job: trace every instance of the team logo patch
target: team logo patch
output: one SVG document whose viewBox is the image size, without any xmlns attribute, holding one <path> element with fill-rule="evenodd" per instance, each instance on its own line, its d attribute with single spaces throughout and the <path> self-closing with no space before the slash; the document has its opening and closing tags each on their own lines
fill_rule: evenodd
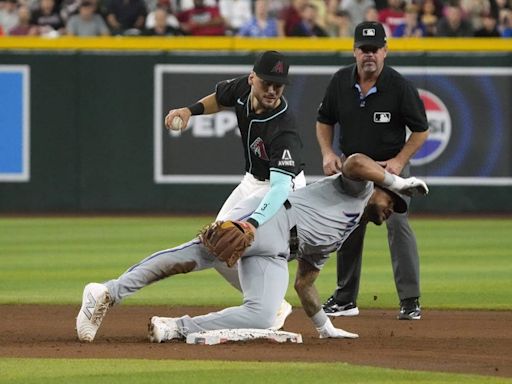
<svg viewBox="0 0 512 384">
<path fill-rule="evenodd" d="M 250 146 L 250 148 L 255 155 L 261 159 L 264 160 L 268 161 L 269 159 L 265 148 L 264 141 L 259 137 L 257 137 Z"/>
<path fill-rule="evenodd" d="M 289 150 L 287 149 L 286 148 L 283 152 L 281 159 L 278 163 L 278 166 L 282 166 L 293 167 L 295 166 L 295 164 L 294 160 L 293 160 Z"/>
<path fill-rule="evenodd" d="M 280 59 L 274 66 L 271 71 L 272 73 L 276 73 L 283 74 L 284 72 L 284 66 L 282 61 Z"/>
<path fill-rule="evenodd" d="M 440 156 L 446 148 L 449 142 L 451 135 L 451 118 L 448 109 L 441 99 L 429 91 L 418 89 L 420 97 L 424 104 L 429 126 L 429 136 L 423 145 L 411 160 L 411 164 L 416 166 L 425 164 L 431 162 Z"/>
<path fill-rule="evenodd" d="M 367 29 L 363 29 L 362 34 L 364 36 L 375 36 L 376 34 L 376 33 L 375 29 L 371 28 Z"/>
<path fill-rule="evenodd" d="M 373 119 L 374 123 L 389 123 L 391 120 L 391 113 L 389 112 L 374 112 L 374 117 Z"/>
</svg>

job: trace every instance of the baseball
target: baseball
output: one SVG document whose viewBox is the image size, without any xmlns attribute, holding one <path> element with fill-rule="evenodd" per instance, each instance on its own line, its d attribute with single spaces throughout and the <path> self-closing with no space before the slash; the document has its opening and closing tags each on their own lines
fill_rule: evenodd
<svg viewBox="0 0 512 384">
<path fill-rule="evenodd" d="M 177 116 L 175 116 L 172 121 L 171 124 L 171 128 L 172 130 L 181 131 L 183 127 L 183 121 L 181 117 Z"/>
</svg>

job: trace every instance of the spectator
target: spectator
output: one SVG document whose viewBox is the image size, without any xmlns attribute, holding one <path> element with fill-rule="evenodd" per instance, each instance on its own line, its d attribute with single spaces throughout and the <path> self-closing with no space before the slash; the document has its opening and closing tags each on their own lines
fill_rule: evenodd
<svg viewBox="0 0 512 384">
<path fill-rule="evenodd" d="M 338 0 L 327 0 L 326 30 L 329 35 L 333 37 L 348 37 L 352 36 L 353 28 L 350 16 L 348 12 L 338 9 Z"/>
<path fill-rule="evenodd" d="M 394 37 L 421 37 L 425 36 L 426 31 L 424 25 L 419 20 L 418 11 L 418 7 L 414 4 L 408 4 L 406 7 L 404 17 L 404 22 L 398 26 L 395 30 L 393 34 Z"/>
<path fill-rule="evenodd" d="M 68 35 L 77 36 L 106 36 L 111 34 L 102 16 L 95 13 L 95 4 L 89 0 L 83 0 L 79 8 L 79 13 L 70 17 L 66 26 Z"/>
<path fill-rule="evenodd" d="M 279 16 L 278 21 L 278 32 L 279 36 L 291 36 L 292 32 L 295 28 L 297 24 L 301 23 L 301 12 L 307 3 L 307 0 L 292 0 L 292 3 L 287 7 L 283 8 Z"/>
<path fill-rule="evenodd" d="M 164 7 L 158 7 L 154 12 L 154 25 L 152 28 L 146 29 L 144 34 L 147 36 L 179 36 L 183 35 L 183 31 L 168 24 L 168 10 Z"/>
<path fill-rule="evenodd" d="M 467 20 L 472 26 L 474 30 L 482 29 L 482 14 L 489 10 L 489 0 L 460 0 L 460 5 L 463 14 Z"/>
<path fill-rule="evenodd" d="M 419 9 L 419 14 L 421 19 L 424 15 L 432 15 L 436 17 L 436 20 L 439 20 L 444 14 L 444 7 L 443 3 L 440 2 L 440 0 L 421 0 L 420 2 Z"/>
<path fill-rule="evenodd" d="M 402 0 L 388 0 L 388 7 L 383 9 L 379 11 L 379 21 L 388 27 L 392 36 L 398 25 L 403 24 L 405 21 L 403 6 L 404 5 Z"/>
<path fill-rule="evenodd" d="M 495 17 L 490 13 L 492 12 L 487 11 L 482 14 L 482 27 L 474 32 L 474 37 L 501 37 L 501 35 L 497 28 L 497 21 Z"/>
<path fill-rule="evenodd" d="M 107 12 L 107 23 L 114 35 L 139 35 L 144 27 L 146 14 L 147 14 L 145 3 L 141 0 L 111 0 Z"/>
<path fill-rule="evenodd" d="M 290 36 L 305 37 L 326 37 L 328 36 L 325 30 L 319 26 L 316 22 L 317 16 L 317 10 L 316 6 L 311 3 L 307 3 L 303 8 L 301 12 L 301 20 L 295 27 L 291 32 Z"/>
<path fill-rule="evenodd" d="M 437 28 L 438 20 L 436 16 L 435 15 L 427 14 L 423 14 L 425 15 L 421 16 L 421 21 L 424 26 L 425 30 L 425 37 L 433 37 L 437 36 Z"/>
<path fill-rule="evenodd" d="M 33 35 L 37 34 L 37 32 L 30 22 L 31 20 L 31 13 L 29 7 L 25 5 L 23 5 L 18 8 L 18 24 L 9 30 L 9 35 L 14 36 L 20 36 Z"/>
<path fill-rule="evenodd" d="M 225 21 L 227 30 L 227 34 L 232 35 L 236 35 L 241 27 L 251 20 L 252 16 L 252 11 L 251 0 L 219 0 L 219 6 L 220 12 Z"/>
<path fill-rule="evenodd" d="M 365 10 L 364 17 L 364 21 L 375 22 L 379 22 L 379 14 L 377 8 L 372 6 L 373 7 L 369 7 Z M 388 26 L 385 24 L 381 24 L 384 29 L 386 36 L 391 36 L 391 33 Z"/>
<path fill-rule="evenodd" d="M 374 0 L 343 0 L 340 5 L 339 10 L 346 11 L 350 16 L 353 25 L 356 25 L 365 20 L 365 16 L 367 9 L 371 7 L 375 9 L 375 4 Z"/>
<path fill-rule="evenodd" d="M 34 30 L 38 35 L 53 36 L 57 36 L 65 32 L 64 25 L 63 21 L 57 10 L 54 0 L 40 0 L 39 7 L 32 13 L 32 17 L 31 24 L 38 28 Z"/>
<path fill-rule="evenodd" d="M 502 24 L 500 25 L 501 29 L 501 33 L 503 37 L 507 37 L 508 38 L 512 37 L 512 12 L 508 11 L 510 12 L 504 16 L 502 20 L 503 20 Z"/>
<path fill-rule="evenodd" d="M 183 12 L 194 8 L 194 0 L 170 0 L 175 2 L 177 6 L 174 8 L 179 14 L 179 12 Z M 204 3 L 205 6 L 214 7 L 218 5 L 218 0 L 205 0 Z"/>
<path fill-rule="evenodd" d="M 18 24 L 18 18 L 17 5 L 16 0 L 7 0 L 3 3 L 3 7 L 0 7 L 0 27 L 3 31 L 3 33 L 7 35 L 10 30 Z"/>
<path fill-rule="evenodd" d="M 273 17 L 269 17 L 268 10 L 268 0 L 254 0 L 254 15 L 252 19 L 242 26 L 238 33 L 240 36 L 253 37 L 276 37 L 278 34 L 277 19 Z"/>
<path fill-rule="evenodd" d="M 218 6 L 206 6 L 204 0 L 194 0 L 194 8 L 185 11 L 178 14 L 178 19 L 180 23 L 181 27 L 184 32 L 193 36 L 220 36 L 225 35 L 225 23 L 220 13 Z"/>
<path fill-rule="evenodd" d="M 145 31 L 149 30 L 155 27 L 155 18 L 156 10 L 161 8 L 166 10 L 167 17 L 166 21 L 166 25 L 170 26 L 177 30 L 180 30 L 182 35 L 183 33 L 178 20 L 173 11 L 173 8 L 168 0 L 157 0 L 157 6 L 150 12 L 148 14 L 145 21 Z"/>
<path fill-rule="evenodd" d="M 437 27 L 437 36 L 444 37 L 469 37 L 473 36 L 473 30 L 471 25 L 467 21 L 463 19 L 462 11 L 460 7 L 455 5 L 447 5 L 445 8 L 445 16 L 439 20 Z"/>
</svg>

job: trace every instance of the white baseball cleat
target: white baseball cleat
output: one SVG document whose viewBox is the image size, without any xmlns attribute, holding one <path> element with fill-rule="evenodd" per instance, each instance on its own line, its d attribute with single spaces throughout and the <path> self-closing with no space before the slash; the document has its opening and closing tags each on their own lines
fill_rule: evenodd
<svg viewBox="0 0 512 384">
<path fill-rule="evenodd" d="M 78 339 L 83 342 L 91 342 L 93 341 L 101 323 L 112 303 L 110 295 L 106 286 L 98 283 L 90 283 L 85 286 L 83 293 L 82 304 L 76 320 L 76 327 Z"/>
<path fill-rule="evenodd" d="M 282 328 L 283 328 L 286 319 L 292 312 L 292 305 L 285 300 L 283 300 L 277 314 L 273 324 L 269 329 L 272 330 L 278 330 Z"/>
<path fill-rule="evenodd" d="M 183 337 L 179 332 L 178 324 L 177 323 L 176 318 L 163 317 L 153 316 L 150 320 L 148 327 L 148 337 L 150 342 L 155 343 L 160 343 L 174 339 L 182 339 Z"/>
<path fill-rule="evenodd" d="M 412 177 L 404 179 L 405 183 L 405 184 L 400 192 L 409 196 L 422 195 L 427 195 L 429 191 L 428 187 L 424 181 L 415 177 Z"/>
</svg>

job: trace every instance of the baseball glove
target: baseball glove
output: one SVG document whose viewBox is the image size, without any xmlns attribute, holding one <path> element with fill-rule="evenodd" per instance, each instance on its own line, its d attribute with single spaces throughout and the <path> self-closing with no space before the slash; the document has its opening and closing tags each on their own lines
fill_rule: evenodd
<svg viewBox="0 0 512 384">
<path fill-rule="evenodd" d="M 203 228 L 199 234 L 199 238 L 203 245 L 207 248 L 209 252 L 216 256 L 220 260 L 224 261 L 228 267 L 234 266 L 246 249 L 251 245 L 254 240 L 254 234 L 250 225 L 246 222 L 234 221 L 218 221 L 210 224 Z"/>
</svg>

